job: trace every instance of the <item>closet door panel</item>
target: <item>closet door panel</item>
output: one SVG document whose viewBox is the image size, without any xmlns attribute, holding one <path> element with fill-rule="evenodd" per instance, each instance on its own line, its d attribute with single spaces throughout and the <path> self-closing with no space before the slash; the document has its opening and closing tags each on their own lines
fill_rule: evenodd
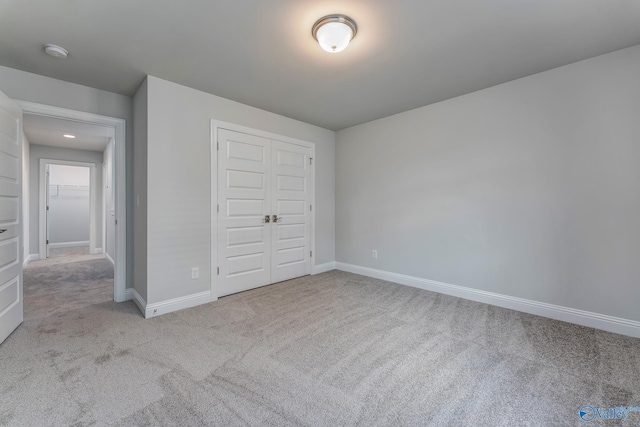
<svg viewBox="0 0 640 427">
<path fill-rule="evenodd" d="M 311 231 L 310 190 L 311 167 L 310 162 L 311 149 L 303 146 L 272 140 L 272 209 L 278 220 L 272 224 L 272 242 L 271 275 L 273 283 L 309 274 L 310 270 L 310 235 Z"/>
<path fill-rule="evenodd" d="M 271 283 L 271 260 L 272 248 L 270 224 L 264 222 L 265 216 L 270 215 L 272 211 L 270 189 L 271 169 L 271 143 L 268 139 L 223 129 L 218 130 L 218 200 L 219 204 L 218 225 L 218 235 L 219 297 L 266 285 Z"/>
</svg>

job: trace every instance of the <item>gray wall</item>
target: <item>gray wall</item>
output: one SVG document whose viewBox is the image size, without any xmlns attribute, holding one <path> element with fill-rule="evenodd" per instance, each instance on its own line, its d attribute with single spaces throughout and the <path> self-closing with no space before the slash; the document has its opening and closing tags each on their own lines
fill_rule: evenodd
<svg viewBox="0 0 640 427">
<path fill-rule="evenodd" d="M 134 129 L 135 135 L 134 158 L 135 165 L 133 181 L 134 189 L 134 246 L 133 250 L 134 260 L 134 289 L 146 302 L 147 298 L 147 142 L 148 110 L 147 106 L 148 94 L 147 80 L 146 78 L 134 96 Z"/>
<path fill-rule="evenodd" d="M 102 202 L 102 152 L 79 150 L 30 144 L 30 173 L 29 182 L 30 220 L 29 226 L 30 230 L 30 253 L 37 254 L 39 250 L 39 194 L 40 172 L 40 159 L 64 160 L 94 163 L 96 170 L 96 248 L 102 248 L 102 217 L 103 213 Z"/>
<path fill-rule="evenodd" d="M 147 303 L 154 303 L 209 290 L 210 283 L 211 205 L 210 170 L 211 119 L 226 121 L 316 143 L 316 245 L 315 260 L 317 264 L 334 261 L 335 248 L 334 207 L 334 191 L 335 133 L 330 131 L 150 76 L 147 78 L 148 88 L 147 212 L 148 290 Z M 200 280 L 190 280 L 191 267 L 200 267 Z"/>
<path fill-rule="evenodd" d="M 640 233 L 640 168 L 640 46 L 634 47 L 337 132 L 336 183 L 337 261 L 639 321 Z M 378 260 L 371 259 L 371 249 L 378 249 Z"/>
<path fill-rule="evenodd" d="M 126 151 L 127 203 L 127 287 L 132 287 L 133 283 L 133 185 L 132 181 L 133 173 L 133 105 L 132 98 L 125 96 L 34 74 L 6 67 L 0 66 L 0 90 L 13 99 L 27 101 L 118 118 L 126 119 Z M 31 247 L 29 252 L 33 253 L 38 250 Z"/>
</svg>

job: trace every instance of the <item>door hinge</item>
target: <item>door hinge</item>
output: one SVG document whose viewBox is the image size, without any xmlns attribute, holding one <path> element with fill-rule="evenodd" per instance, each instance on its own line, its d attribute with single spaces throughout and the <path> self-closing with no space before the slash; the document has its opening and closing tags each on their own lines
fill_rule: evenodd
<svg viewBox="0 0 640 427">
<path fill-rule="evenodd" d="M 47 246 L 49 244 L 49 240 L 47 238 L 46 242 Z"/>
<path fill-rule="evenodd" d="M 310 251 L 310 257 L 312 257 L 312 251 Z"/>
<path fill-rule="evenodd" d="M 218 267 L 217 267 L 217 274 L 218 276 L 220 272 L 220 268 Z"/>
<path fill-rule="evenodd" d="M 219 142 L 217 142 L 217 151 L 219 151 Z"/>
<path fill-rule="evenodd" d="M 310 203 L 310 211 L 312 211 L 312 206 Z"/>
<path fill-rule="evenodd" d="M 217 206 L 217 211 L 219 214 L 219 203 Z"/>
<path fill-rule="evenodd" d="M 48 211 L 49 210 L 49 206 L 46 206 L 46 210 Z"/>
<path fill-rule="evenodd" d="M 310 157 L 309 159 L 310 161 L 310 165 L 312 165 L 312 160 L 314 159 Z"/>
<path fill-rule="evenodd" d="M 118 221 L 116 218 L 115 220 L 115 225 L 119 224 L 118 223 Z"/>
</svg>

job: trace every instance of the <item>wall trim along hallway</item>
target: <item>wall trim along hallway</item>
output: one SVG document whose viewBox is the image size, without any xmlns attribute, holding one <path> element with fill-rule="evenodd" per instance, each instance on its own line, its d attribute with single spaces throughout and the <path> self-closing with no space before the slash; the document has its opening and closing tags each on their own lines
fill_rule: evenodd
<svg viewBox="0 0 640 427">
<path fill-rule="evenodd" d="M 27 256 L 25 256 L 23 264 L 23 269 L 27 267 L 28 266 L 30 262 L 35 261 L 39 259 L 39 254 L 30 254 Z"/>
<path fill-rule="evenodd" d="M 132 289 L 127 289 L 127 295 L 128 297 L 130 293 L 130 297 L 143 315 L 144 317 L 146 308 L 146 302 L 145 300 L 135 289 L 131 288 Z"/>
<path fill-rule="evenodd" d="M 558 320 L 634 337 L 640 338 L 640 322 L 546 303 L 485 291 L 450 284 L 427 279 L 338 262 L 335 267 L 339 270 L 426 290 L 479 302 Z"/>
<path fill-rule="evenodd" d="M 115 260 L 109 255 L 107 251 L 104 251 L 105 257 L 111 264 L 115 266 Z M 132 288 L 128 288 L 127 291 L 127 296 L 126 300 L 130 300 L 132 299 L 132 293 L 128 291 L 132 290 Z M 131 295 L 129 295 L 130 293 Z"/>
</svg>

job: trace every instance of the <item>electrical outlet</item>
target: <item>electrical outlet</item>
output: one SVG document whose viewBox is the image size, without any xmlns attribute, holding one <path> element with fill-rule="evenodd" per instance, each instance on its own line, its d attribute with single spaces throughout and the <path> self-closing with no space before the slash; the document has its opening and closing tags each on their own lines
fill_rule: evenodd
<svg viewBox="0 0 640 427">
<path fill-rule="evenodd" d="M 191 271 L 191 278 L 192 280 L 199 279 L 199 268 L 197 267 L 193 267 Z"/>
<path fill-rule="evenodd" d="M 371 255 L 373 259 L 377 259 L 378 258 L 378 254 L 377 250 L 372 250 L 372 255 Z"/>
</svg>

